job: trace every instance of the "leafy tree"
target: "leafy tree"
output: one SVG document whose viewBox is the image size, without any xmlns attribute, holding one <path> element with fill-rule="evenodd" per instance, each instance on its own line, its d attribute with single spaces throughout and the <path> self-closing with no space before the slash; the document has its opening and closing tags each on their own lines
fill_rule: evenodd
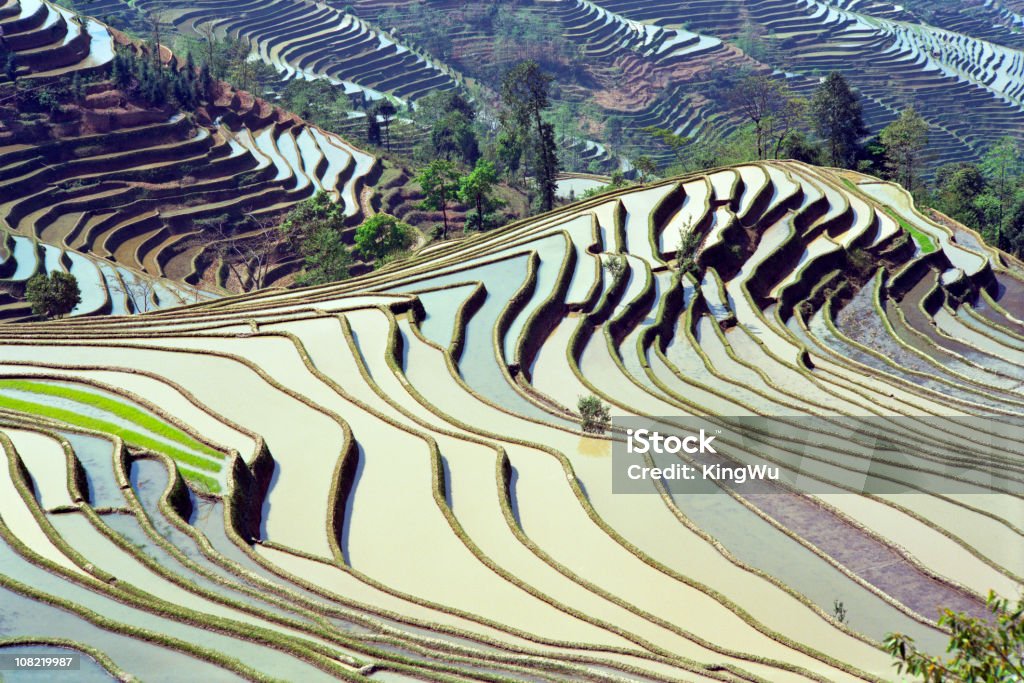
<svg viewBox="0 0 1024 683">
<path fill-rule="evenodd" d="M 1022 170 L 1021 150 L 1016 140 L 1008 135 L 997 141 L 986 153 L 983 157 L 980 167 L 995 196 L 999 199 L 999 210 L 998 221 L 1001 226 L 1014 194 L 1014 188 L 1017 184 Z"/>
<path fill-rule="evenodd" d="M 367 142 L 374 145 L 381 145 L 382 141 L 382 135 L 380 123 L 376 112 L 371 109 L 366 115 L 366 134 Z"/>
<path fill-rule="evenodd" d="M 356 248 L 364 258 L 376 260 L 380 260 L 392 253 L 409 247 L 413 239 L 413 228 L 391 215 L 380 213 L 368 218 L 357 228 L 354 241 Z"/>
<path fill-rule="evenodd" d="M 727 98 L 731 105 L 753 123 L 755 141 L 758 159 L 766 159 L 771 152 L 778 158 L 783 145 L 788 137 L 806 117 L 806 101 L 796 96 L 784 83 L 765 75 L 751 75 L 744 77 L 728 91 Z"/>
<path fill-rule="evenodd" d="M 859 97 L 842 74 L 834 71 L 828 75 L 815 91 L 811 101 L 811 112 L 817 134 L 825 140 L 829 161 L 833 166 L 845 168 L 854 168 L 858 157 L 860 139 L 868 132 L 863 120 L 862 106 Z"/>
<path fill-rule="evenodd" d="M 476 117 L 476 112 L 472 104 L 457 90 L 442 91 L 436 90 L 417 100 L 413 116 L 415 121 L 426 128 L 431 129 L 440 121 L 452 113 L 457 113 L 467 120 L 473 122 Z"/>
<path fill-rule="evenodd" d="M 441 157 L 450 161 L 456 158 L 467 164 L 475 164 L 480 155 L 479 142 L 471 120 L 459 111 L 454 111 L 443 117 L 435 123 L 430 132 L 430 149 L 429 158 Z"/>
<path fill-rule="evenodd" d="M 689 137 L 677 134 L 671 130 L 651 125 L 641 129 L 646 133 L 670 149 L 675 157 L 677 162 L 681 167 L 685 166 L 686 160 L 686 151 L 691 142 Z"/>
<path fill-rule="evenodd" d="M 622 117 L 617 115 L 611 115 L 606 118 L 604 129 L 605 138 L 610 145 L 617 146 L 623 144 L 623 131 L 625 125 Z"/>
<path fill-rule="evenodd" d="M 646 155 L 642 155 L 632 161 L 633 166 L 638 172 L 640 176 L 640 183 L 644 184 L 649 180 L 658 172 L 658 167 L 655 161 L 650 157 Z"/>
<path fill-rule="evenodd" d="M 470 216 L 470 223 L 478 230 L 485 230 L 488 216 L 497 207 L 498 201 L 494 199 L 492 195 L 497 181 L 497 173 L 492 162 L 481 159 L 476 164 L 473 170 L 459 180 L 458 199 L 465 204 L 475 206 L 475 213 Z"/>
<path fill-rule="evenodd" d="M 812 164 L 820 164 L 822 160 L 823 154 L 820 144 L 810 139 L 802 131 L 797 131 L 790 134 L 785 141 L 780 157 Z"/>
<path fill-rule="evenodd" d="M 413 116 L 414 120 L 429 131 L 429 139 L 420 145 L 417 151 L 417 157 L 425 162 L 437 157 L 442 157 L 449 161 L 457 158 L 469 165 L 475 164 L 480 155 L 480 147 L 476 121 L 476 112 L 470 102 L 458 91 L 435 91 L 418 101 Z"/>
<path fill-rule="evenodd" d="M 443 226 L 442 239 L 446 239 L 449 231 L 448 208 L 449 203 L 457 197 L 459 185 L 459 175 L 454 162 L 440 159 L 435 159 L 417 175 L 416 180 L 421 186 L 425 194 L 425 198 L 421 203 L 421 207 L 432 210 L 441 210 L 443 219 Z"/>
<path fill-rule="evenodd" d="M 504 172 L 511 181 L 516 175 L 522 167 L 523 157 L 523 144 L 519 131 L 513 127 L 506 124 L 504 129 L 498 133 L 495 143 L 495 156 L 502 166 Z"/>
<path fill-rule="evenodd" d="M 885 648 L 895 659 L 897 674 L 905 672 L 925 683 L 1005 683 L 1024 680 L 1024 600 L 1020 600 L 1014 605 L 990 592 L 985 603 L 994 618 L 988 619 L 978 618 L 946 609 L 938 621 L 938 626 L 951 632 L 947 653 L 952 656 L 948 659 L 926 655 L 918 651 L 912 638 L 898 633 L 889 634 L 885 641 Z"/>
<path fill-rule="evenodd" d="M 301 248 L 301 243 L 308 239 L 320 225 L 324 225 L 336 231 L 340 231 L 344 226 L 345 220 L 344 209 L 326 192 L 318 191 L 314 196 L 295 205 L 280 224 L 279 228 L 280 236 L 297 248 Z"/>
<path fill-rule="evenodd" d="M 681 278 L 684 274 L 689 273 L 699 279 L 699 268 L 697 262 L 697 257 L 702 237 L 697 231 L 692 229 L 692 221 L 679 229 L 679 238 L 676 256 L 676 274 Z"/>
<path fill-rule="evenodd" d="M 378 116 L 383 119 L 383 125 L 385 145 L 388 152 L 391 152 L 391 138 L 390 133 L 391 123 L 393 118 L 397 112 L 397 107 L 386 97 L 377 102 L 375 106 L 371 109 L 370 116 Z"/>
<path fill-rule="evenodd" d="M 352 105 L 348 96 L 328 81 L 323 79 L 308 80 L 304 79 L 290 79 L 280 93 L 281 104 L 284 108 L 297 114 L 304 119 L 333 132 L 341 131 L 348 120 Z"/>
<path fill-rule="evenodd" d="M 73 275 L 59 271 L 54 271 L 48 276 L 42 273 L 38 273 L 28 280 L 25 292 L 26 300 L 30 303 L 33 314 L 47 318 L 61 317 L 72 311 L 81 301 L 81 295 L 77 280 Z"/>
<path fill-rule="evenodd" d="M 985 191 L 987 184 L 981 170 L 976 164 L 964 162 L 956 162 L 940 166 L 936 172 L 936 208 L 958 221 L 969 226 L 982 229 L 981 212 L 975 201 Z"/>
<path fill-rule="evenodd" d="M 997 244 L 1002 249 L 1013 254 L 1019 258 L 1024 257 L 1024 193 L 1018 191 L 1014 202 L 1006 216 L 999 235 Z"/>
<path fill-rule="evenodd" d="M 998 246 L 1001 240 L 1002 225 L 1000 220 L 1003 210 L 1000 200 L 994 193 L 986 190 L 973 199 L 972 206 L 978 217 L 977 224 L 982 235 L 988 243 Z"/>
<path fill-rule="evenodd" d="M 46 111 L 52 114 L 56 113 L 62 110 L 61 93 L 50 87 L 45 87 L 35 91 L 35 99 L 37 104 Z"/>
<path fill-rule="evenodd" d="M 913 193 L 919 185 L 919 167 L 922 162 L 922 155 L 928 143 L 928 124 L 912 106 L 902 111 L 899 119 L 882 130 L 880 140 L 885 149 L 886 166 L 890 176 Z"/>
<path fill-rule="evenodd" d="M 303 243 L 301 251 L 304 261 L 304 269 L 295 282 L 300 286 L 319 285 L 346 279 L 350 276 L 350 269 L 353 263 L 352 255 L 343 241 L 339 232 L 325 224 L 320 223 Z"/>
<path fill-rule="evenodd" d="M 740 31 L 735 40 L 736 45 L 745 53 L 754 59 L 763 61 L 767 56 L 767 50 L 764 39 L 765 31 L 764 27 L 755 24 L 748 19 L 743 22 Z"/>
<path fill-rule="evenodd" d="M 536 61 L 526 60 L 518 64 L 506 73 L 502 81 L 501 98 L 506 111 L 505 124 L 517 132 L 508 139 L 518 141 L 529 152 L 528 157 L 544 210 L 551 210 L 554 205 L 556 190 L 556 178 L 559 167 L 553 126 L 542 119 L 542 112 L 549 107 L 549 89 L 551 77 L 543 73 Z"/>
<path fill-rule="evenodd" d="M 589 433 L 604 434 L 610 424 L 610 407 L 602 402 L 599 397 L 592 395 L 578 397 L 577 407 L 581 417 L 580 425 L 583 431 Z"/>
</svg>

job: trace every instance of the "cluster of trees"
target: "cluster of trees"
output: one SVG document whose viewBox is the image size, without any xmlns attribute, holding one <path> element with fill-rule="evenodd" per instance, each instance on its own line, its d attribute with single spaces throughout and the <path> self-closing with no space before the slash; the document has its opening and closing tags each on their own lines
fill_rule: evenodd
<svg viewBox="0 0 1024 683">
<path fill-rule="evenodd" d="M 1017 256 L 1024 256 L 1024 163 L 1020 142 L 1007 136 L 994 144 L 983 157 L 980 163 L 960 162 L 943 165 L 936 172 L 935 189 L 930 201 L 931 205 L 958 221 L 979 231 L 987 242 Z"/>
<path fill-rule="evenodd" d="M 226 81 L 237 88 L 265 98 L 280 88 L 280 77 L 274 69 L 263 61 L 250 59 L 251 47 L 248 42 L 230 37 L 219 38 L 211 24 L 201 24 L 196 29 L 201 38 L 180 36 L 175 39 L 174 52 L 185 57 L 193 63 L 198 63 L 203 71 L 208 72 L 213 79 Z"/>
<path fill-rule="evenodd" d="M 309 80 L 295 78 L 288 81 L 277 93 L 282 107 L 308 121 L 330 131 L 341 131 L 349 118 L 353 107 L 352 100 L 339 88 L 328 81 L 323 79 Z"/>
<path fill-rule="evenodd" d="M 455 162 L 443 159 L 436 159 L 421 170 L 416 178 L 426 196 L 420 206 L 425 209 L 441 211 L 443 221 L 439 236 L 446 240 L 450 229 L 449 208 L 455 201 L 472 208 L 467 215 L 466 228 L 481 231 L 494 227 L 495 212 L 504 206 L 504 202 L 495 196 L 498 175 L 493 162 L 480 158 L 469 172 L 463 173 Z"/>
<path fill-rule="evenodd" d="M 500 179 L 526 189 L 533 197 L 536 209 L 551 210 L 555 203 L 556 179 L 560 164 L 555 139 L 554 125 L 550 121 L 549 78 L 535 61 L 523 61 L 508 71 L 502 82 L 500 114 L 493 126 L 485 126 L 472 103 L 458 91 L 434 92 L 419 101 L 413 116 L 416 123 L 426 134 L 414 150 L 414 159 L 423 164 L 416 179 L 425 193 L 423 208 L 442 212 L 442 222 L 438 234 L 447 238 L 450 228 L 449 208 L 457 202 L 469 208 L 467 227 L 478 231 L 493 227 L 497 211 L 506 205 L 495 194 Z"/>
<path fill-rule="evenodd" d="M 742 116 L 748 123 L 728 139 L 702 144 L 663 128 L 649 127 L 643 130 L 672 154 L 677 166 L 686 171 L 744 161 L 774 158 L 789 158 L 847 168 L 856 168 L 865 157 L 862 141 L 867 133 L 859 97 L 840 72 L 833 72 L 824 79 L 809 100 L 797 94 L 780 78 L 763 74 L 736 72 L 720 76 L 722 98 L 732 111 Z"/>
<path fill-rule="evenodd" d="M 276 266 L 299 257 L 302 267 L 295 280 L 297 286 L 318 285 L 348 279 L 358 256 L 366 262 L 380 265 L 395 258 L 413 244 L 416 232 L 412 227 L 386 214 L 373 215 L 356 228 L 353 245 L 346 244 L 344 237 L 348 224 L 342 205 L 336 203 L 329 193 L 321 192 L 295 205 L 282 219 L 262 218 L 249 214 L 237 220 L 225 214 L 195 221 L 195 226 L 200 234 L 194 243 L 206 245 L 211 243 L 216 257 L 234 277 L 242 291 L 254 291 L 264 287 L 268 275 Z"/>
<path fill-rule="evenodd" d="M 474 105 L 458 90 L 433 91 L 418 101 L 412 118 L 425 134 L 413 151 L 414 160 L 420 163 L 439 158 L 449 161 L 457 161 L 468 166 L 474 165 L 481 155 L 481 140 L 486 138 L 487 131 L 479 121 Z"/>
<path fill-rule="evenodd" d="M 303 259 L 303 268 L 295 283 L 301 286 L 324 284 L 348 278 L 355 261 L 353 250 L 344 241 L 341 235 L 346 223 L 343 208 L 326 193 L 320 192 L 295 206 L 278 226 L 279 236 L 286 245 Z M 354 250 L 365 260 L 380 264 L 411 246 L 416 232 L 412 227 L 387 214 L 376 214 L 366 219 L 355 231 Z"/>
<path fill-rule="evenodd" d="M 207 65 L 198 70 L 190 54 L 186 61 L 186 67 L 181 70 L 173 69 L 161 62 L 155 49 L 148 55 L 140 55 L 131 50 L 119 48 L 114 57 L 111 69 L 111 79 L 118 87 L 137 96 L 153 107 L 171 104 L 186 110 L 193 110 L 208 97 L 212 81 L 210 71 Z"/>
<path fill-rule="evenodd" d="M 544 116 L 550 105 L 549 91 L 552 78 L 543 72 L 537 62 L 528 60 L 518 64 L 509 71 L 502 80 L 501 97 L 503 108 L 500 117 L 500 131 L 497 141 L 497 156 L 504 164 L 510 176 L 520 169 L 532 178 L 540 208 L 546 211 L 553 209 L 556 190 L 556 179 L 559 169 L 559 162 L 553 124 L 549 123 Z"/>
<path fill-rule="evenodd" d="M 771 75 L 738 72 L 720 76 L 722 97 L 732 111 L 742 116 L 747 123 L 735 133 L 721 140 L 696 141 L 663 128 L 649 127 L 642 130 L 672 156 L 673 162 L 666 170 L 672 174 L 736 163 L 773 158 L 791 158 L 811 163 L 864 171 L 896 180 L 920 196 L 922 189 L 921 173 L 928 141 L 928 124 L 911 106 L 903 110 L 899 118 L 872 138 L 865 124 L 859 96 L 841 73 L 833 72 L 823 79 L 810 98 L 799 96 L 780 78 Z M 643 178 L 659 171 L 648 156 L 634 159 L 634 166 Z"/>
</svg>

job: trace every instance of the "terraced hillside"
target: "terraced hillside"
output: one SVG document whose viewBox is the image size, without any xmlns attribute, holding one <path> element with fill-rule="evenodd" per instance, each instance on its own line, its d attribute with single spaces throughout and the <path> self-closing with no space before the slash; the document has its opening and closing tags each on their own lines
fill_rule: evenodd
<svg viewBox="0 0 1024 683">
<path fill-rule="evenodd" d="M 984 591 L 1015 595 L 1024 575 L 1020 522 L 1024 449 L 999 429 L 1021 418 L 1024 338 L 1024 268 L 959 225 L 919 215 L 906 191 L 869 177 L 779 162 L 740 166 L 607 194 L 473 238 L 426 247 L 411 259 L 345 282 L 303 290 L 264 292 L 129 318 L 80 319 L 0 327 L 0 443 L 9 466 L 0 468 L 0 650 L 43 642 L 91 654 L 93 678 L 106 671 L 153 680 L 408 680 L 882 681 L 893 673 L 877 642 L 889 631 L 909 633 L 928 651 L 942 650 L 946 636 L 930 625 L 940 605 L 980 614 Z M 725 456 L 682 456 L 690 465 L 769 463 L 784 474 L 752 488 L 713 482 L 711 495 L 676 494 L 660 478 L 639 495 L 614 494 L 611 436 L 579 431 L 577 399 L 598 396 L 618 416 L 702 417 L 712 423 L 744 416 L 868 416 L 861 430 L 819 429 L 774 443 L 731 441 Z M 965 435 L 953 423 L 987 415 L 978 425 Z"/>
<path fill-rule="evenodd" d="M 724 1 L 542 0 L 525 6 L 515 3 L 408 2 L 404 0 L 362 0 L 325 6 L 302 0 L 278 0 L 268 5 L 240 5 L 211 0 L 198 3 L 179 0 L 104 0 L 78 7 L 146 35 L 145 13 L 162 18 L 182 34 L 231 36 L 250 43 L 253 56 L 273 66 L 287 78 L 328 78 L 351 94 L 371 100 L 386 94 L 409 104 L 434 90 L 464 87 L 464 75 L 483 88 L 484 100 L 499 87 L 500 73 L 518 59 L 532 56 L 557 76 L 559 101 L 598 107 L 583 123 L 594 143 L 612 146 L 629 157 L 647 150 L 671 158 L 638 131 L 653 125 L 707 141 L 722 139 L 744 122 L 723 98 L 722 74 L 735 68 L 774 75 L 800 93 L 809 94 L 825 73 L 840 70 L 863 95 L 867 125 L 876 134 L 912 104 L 931 124 L 930 167 L 976 157 L 1002 136 L 1024 137 L 1024 62 L 1019 58 L 1021 13 L 1010 3 L 999 0 L 962 7 L 953 3 L 895 4 L 878 0 L 728 0 Z M 609 117 L 618 117 L 634 135 L 626 142 L 603 130 Z M 599 154 L 604 172 L 616 165 Z M 585 161 L 572 170 L 588 170 Z"/>
<path fill-rule="evenodd" d="M 954 3 L 919 3 L 928 16 L 888 2 L 793 0 L 690 0 L 658 2 L 631 0 L 544 0 L 523 11 L 539 13 L 543 24 L 556 27 L 557 42 L 538 42 L 539 59 L 548 59 L 566 100 L 597 103 L 602 114 L 597 123 L 611 115 L 621 116 L 634 131 L 651 124 L 703 139 L 716 139 L 735 129 L 742 122 L 723 100 L 718 78 L 723 69 L 736 68 L 775 73 L 798 92 L 809 93 L 821 76 L 834 69 L 843 72 L 864 96 L 866 121 L 875 134 L 912 103 L 932 125 L 932 165 L 975 157 L 1002 135 L 1023 136 L 1019 16 L 1002 1 L 964 8 Z M 454 1 L 432 2 L 428 11 L 421 4 L 394 0 L 354 0 L 354 12 L 394 30 L 408 40 L 443 46 L 444 56 L 462 72 L 480 78 L 502 57 L 495 54 L 495 24 L 501 21 L 500 4 L 469 6 Z M 423 12 L 436 12 L 437 22 L 423 21 Z M 448 40 L 429 40 L 441 30 Z"/>
<path fill-rule="evenodd" d="M 145 32 L 146 23 L 138 14 L 147 12 L 166 21 L 183 33 L 194 34 L 211 31 L 221 36 L 230 36 L 250 43 L 256 56 L 277 69 L 287 78 L 328 78 L 349 92 L 373 101 L 387 94 L 403 101 L 413 100 L 435 90 L 455 88 L 460 77 L 446 66 L 418 53 L 346 10 L 303 0 L 282 0 L 272 3 L 249 2 L 242 4 L 220 0 L 187 1 L 183 0 L 147 0 L 137 3 L 126 3 L 119 0 L 101 0 L 82 9 L 94 14 L 113 13 L 123 21 Z"/>
<path fill-rule="evenodd" d="M 177 306 L 218 297 L 216 293 L 162 278 L 155 278 L 135 270 L 69 249 L 64 249 L 21 235 L 5 233 L 6 239 L 0 251 L 0 287 L 5 288 L 0 303 L 0 317 L 10 320 L 31 317 L 30 305 L 22 296 L 24 286 L 33 275 L 60 272 L 70 273 L 75 277 L 81 293 L 81 301 L 69 315 L 127 314 Z"/>
<path fill-rule="evenodd" d="M 262 239 L 273 219 L 318 191 L 328 192 L 341 205 L 352 230 L 371 209 L 366 188 L 383 173 L 378 158 L 247 93 L 215 82 L 208 100 L 192 111 L 148 104 L 113 81 L 110 66 L 116 52 L 146 54 L 137 44 L 93 19 L 84 19 L 48 2 L 11 0 L 0 7 L 0 28 L 16 66 L 19 89 L 10 89 L 0 105 L 0 215 L 11 252 L 22 260 L 7 259 L 4 269 L 15 269 L 14 281 L 22 281 L 33 272 L 36 260 L 56 267 L 62 251 L 69 253 L 63 268 L 96 261 L 81 254 L 115 262 L 124 277 L 164 278 L 213 290 L 250 288 L 257 278 L 253 268 L 243 268 L 241 276 L 225 267 L 226 246 Z M 23 106 L 34 92 L 70 87 L 82 90 L 49 112 Z M 268 285 L 287 277 L 300 267 L 296 257 L 280 256 L 257 280 Z M 186 66 L 164 49 L 161 56 L 165 71 L 180 73 Z M 88 310 L 112 306 L 115 312 L 124 312 L 125 304 L 96 302 Z M 100 277 L 83 264 L 83 275 L 93 282 Z M 115 277 L 110 267 L 100 265 L 104 278 Z"/>
</svg>

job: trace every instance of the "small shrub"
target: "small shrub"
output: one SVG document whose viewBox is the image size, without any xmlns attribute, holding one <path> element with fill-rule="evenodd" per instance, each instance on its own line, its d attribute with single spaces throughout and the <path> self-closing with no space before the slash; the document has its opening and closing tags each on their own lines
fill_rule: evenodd
<svg viewBox="0 0 1024 683">
<path fill-rule="evenodd" d="M 699 280 L 699 267 L 697 263 L 697 256 L 702 238 L 692 227 L 691 223 L 679 229 L 679 245 L 677 249 L 676 260 L 677 274 L 681 277 L 686 273 L 690 273 Z"/>
<path fill-rule="evenodd" d="M 614 254 L 607 257 L 603 263 L 603 267 L 612 279 L 613 283 L 617 283 L 624 275 L 627 272 L 628 266 L 627 260 L 624 254 Z"/>
<path fill-rule="evenodd" d="M 587 396 L 580 396 L 577 405 L 581 418 L 580 422 L 582 430 L 587 433 L 604 434 L 610 424 L 610 407 L 602 402 L 599 397 L 592 394 Z"/>
<path fill-rule="evenodd" d="M 847 624 L 848 613 L 844 603 L 842 600 L 834 599 L 833 612 L 836 620 L 843 624 Z"/>
</svg>

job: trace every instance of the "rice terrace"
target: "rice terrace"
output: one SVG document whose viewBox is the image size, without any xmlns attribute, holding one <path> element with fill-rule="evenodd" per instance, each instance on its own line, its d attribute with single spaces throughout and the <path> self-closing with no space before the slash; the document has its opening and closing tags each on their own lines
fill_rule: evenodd
<svg viewBox="0 0 1024 683">
<path fill-rule="evenodd" d="M 500 0 L 472 3 L 450 0 L 0 0 L 0 456 L 0 681 L 597 681 L 795 683 L 1024 681 L 1024 2 L 1013 0 Z"/>
</svg>

